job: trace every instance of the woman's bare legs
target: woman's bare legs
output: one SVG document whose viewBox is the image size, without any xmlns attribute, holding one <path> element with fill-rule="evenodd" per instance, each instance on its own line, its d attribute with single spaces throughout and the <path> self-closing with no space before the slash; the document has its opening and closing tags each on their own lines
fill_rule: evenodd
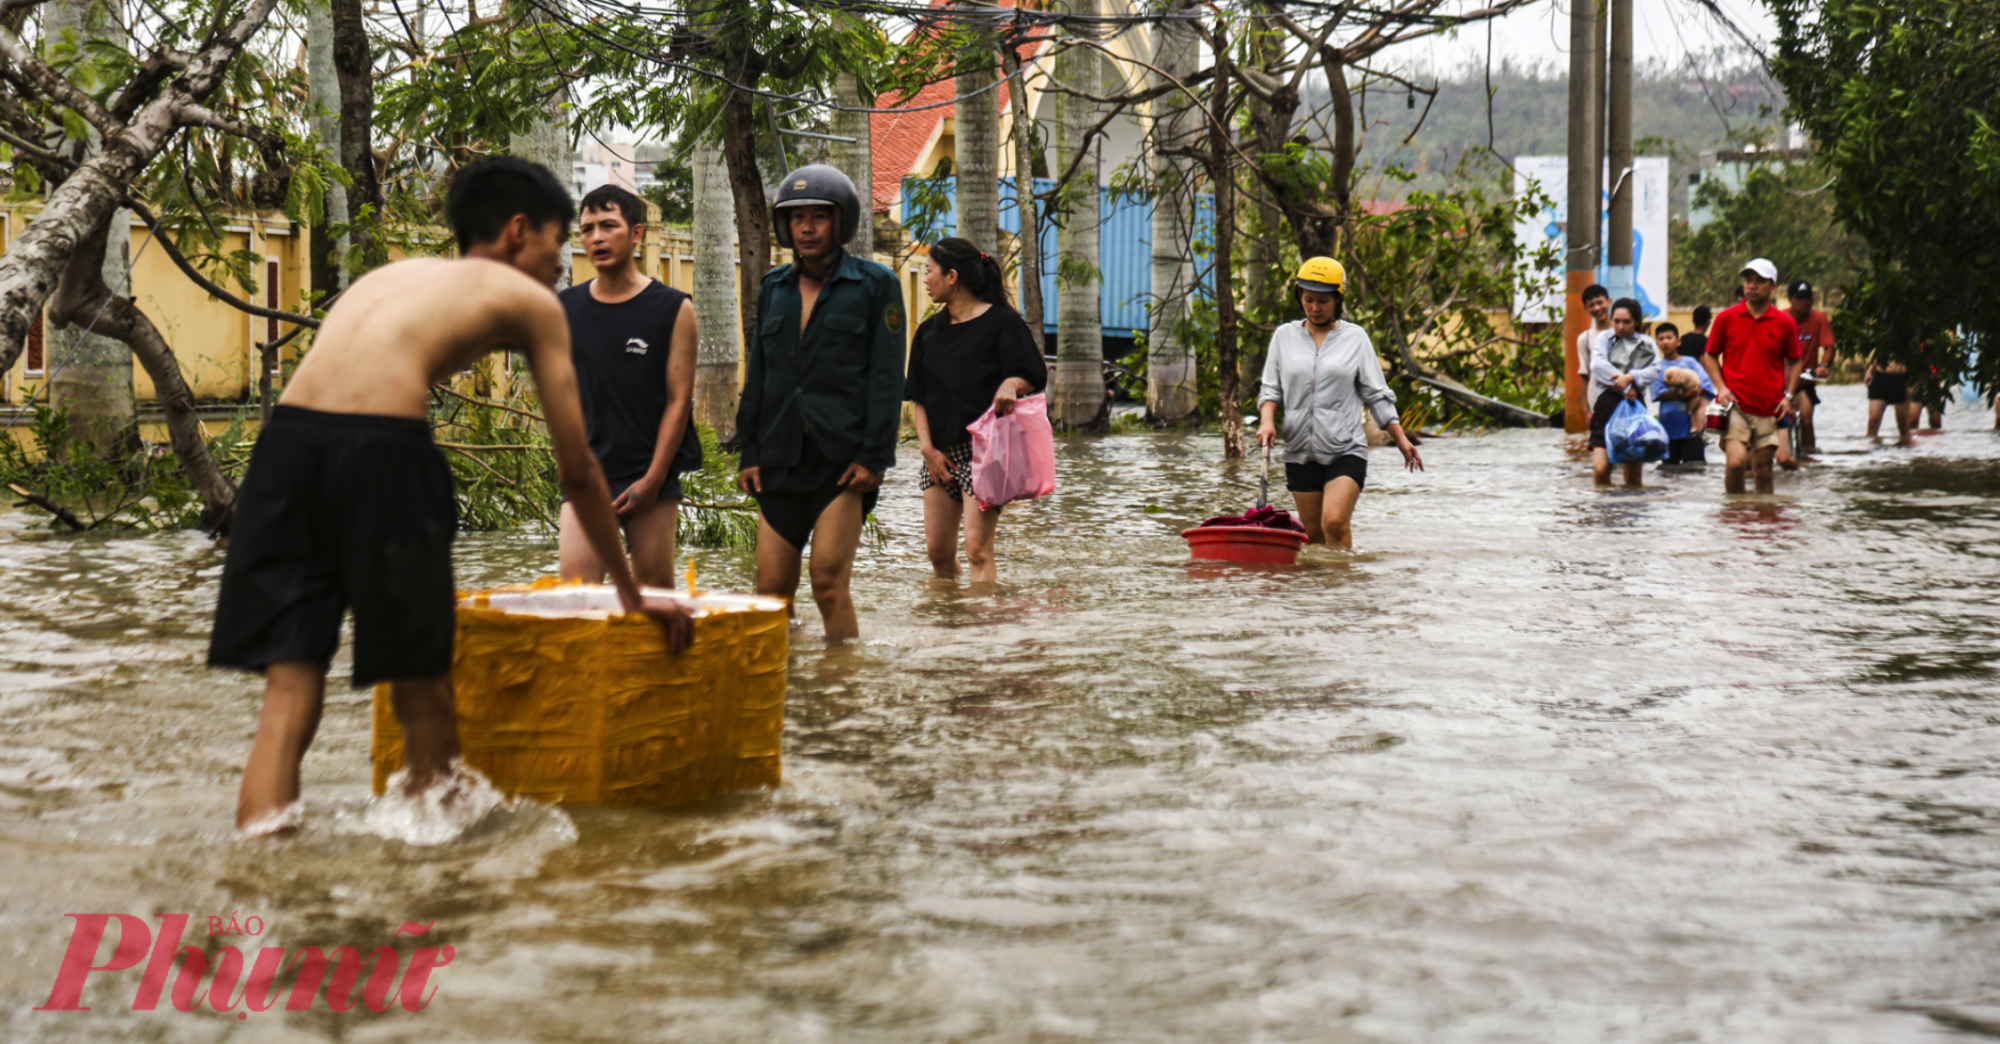
<svg viewBox="0 0 2000 1044">
<path fill-rule="evenodd" d="M 943 579 L 955 579 L 959 576 L 958 553 L 959 534 L 963 513 L 963 502 L 954 499 L 940 486 L 934 484 L 924 490 L 924 517 L 927 553 L 936 577 Z"/>
</svg>

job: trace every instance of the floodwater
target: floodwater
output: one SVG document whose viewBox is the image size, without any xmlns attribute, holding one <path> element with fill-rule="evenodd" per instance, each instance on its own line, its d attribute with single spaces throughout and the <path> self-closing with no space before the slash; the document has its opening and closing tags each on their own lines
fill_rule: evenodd
<svg viewBox="0 0 2000 1044">
<path fill-rule="evenodd" d="M 10 1041 L 1466 1041 L 1913 1041 L 2000 1037 L 2000 444 L 1990 414 L 1954 405 L 1946 430 L 1902 449 L 1863 441 L 1860 388 L 1835 388 L 1821 416 L 1826 461 L 1765 497 L 1723 498 L 1719 471 L 1652 476 L 1644 493 L 1598 492 L 1560 433 L 1519 431 L 1430 442 L 1423 475 L 1404 475 L 1378 450 L 1351 557 L 1315 550 L 1294 570 L 1190 565 L 1177 530 L 1255 498 L 1254 469 L 1218 469 L 1213 438 L 1121 436 L 1063 445 L 1059 493 L 1005 517 L 999 590 L 964 591 L 929 581 L 909 452 L 878 511 L 888 538 L 856 570 L 865 642 L 828 652 L 809 606 L 792 661 L 784 787 L 669 812 L 523 808 L 495 812 L 443 846 L 391 841 L 369 816 L 366 695 L 337 687 L 307 770 L 307 827 L 291 842 L 232 842 L 233 793 L 257 708 L 254 680 L 201 667 L 221 558 L 199 536 L 52 538 L 0 514 L 0 1036 Z M 257 945 L 384 946 L 398 924 L 423 922 L 456 953 L 423 1013 L 130 1010 L 140 971 L 97 973 L 82 1012 L 43 1012 L 76 912 L 227 914 L 268 925 Z M 460 541 L 461 584 L 515 582 L 554 569 L 551 541 L 478 534 Z M 698 552 L 702 586 L 747 587 L 747 554 Z"/>
</svg>

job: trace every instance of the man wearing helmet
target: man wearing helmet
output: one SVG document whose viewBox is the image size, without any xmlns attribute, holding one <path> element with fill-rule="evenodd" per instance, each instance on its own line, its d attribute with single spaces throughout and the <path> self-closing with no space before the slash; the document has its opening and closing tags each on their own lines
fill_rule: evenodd
<svg viewBox="0 0 2000 1044">
<path fill-rule="evenodd" d="M 1409 470 L 1422 470 L 1421 457 L 1400 426 L 1394 395 L 1388 387 L 1368 335 L 1352 323 L 1341 321 L 1345 269 L 1331 258 L 1315 257 L 1302 263 L 1294 283 L 1306 318 L 1279 326 L 1272 336 L 1261 383 L 1258 441 L 1266 449 L 1278 443 L 1277 412 L 1284 408 L 1283 452 L 1288 490 L 1292 492 L 1310 542 L 1344 550 L 1352 548 L 1351 518 L 1367 476 L 1368 450 L 1364 410 L 1394 439 Z"/>
<path fill-rule="evenodd" d="M 858 625 L 848 585 L 866 513 L 872 510 L 885 471 L 894 465 L 904 378 L 905 332 L 902 295 L 896 277 L 884 266 L 843 251 L 862 221 L 858 194 L 844 173 L 816 163 L 786 175 L 772 210 L 777 240 L 794 251 L 796 262 L 775 268 L 762 279 L 737 419 L 742 489 L 759 499 L 760 513 L 756 585 L 758 592 L 793 599 L 800 581 L 802 548 L 811 541 L 810 584 L 830 641 L 857 637 Z"/>
</svg>

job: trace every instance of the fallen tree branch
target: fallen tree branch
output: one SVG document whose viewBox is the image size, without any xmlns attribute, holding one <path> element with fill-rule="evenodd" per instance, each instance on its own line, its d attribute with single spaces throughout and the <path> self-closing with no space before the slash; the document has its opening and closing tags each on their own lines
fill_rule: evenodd
<svg viewBox="0 0 2000 1044">
<path fill-rule="evenodd" d="M 496 409 L 522 416 L 541 423 L 545 423 L 544 418 L 532 412 L 465 395 L 442 385 L 436 385 L 432 390 L 478 406 Z"/>
<path fill-rule="evenodd" d="M 173 451 L 203 505 L 199 528 L 213 535 L 227 535 L 238 487 L 222 472 L 211 454 L 194 403 L 194 397 L 169 343 L 131 298 L 113 295 L 102 276 L 110 223 L 108 219 L 76 246 L 50 300 L 46 314 L 52 323 L 81 327 L 126 344 L 153 382 Z"/>
<path fill-rule="evenodd" d="M 22 503 L 16 506 L 34 506 L 50 512 L 57 519 L 75 531 L 84 531 L 90 528 L 82 522 L 72 513 L 50 499 L 15 484 L 8 484 L 7 490 L 22 498 Z"/>
<path fill-rule="evenodd" d="M 440 448 L 464 451 L 521 451 L 542 450 L 547 451 L 550 447 L 522 444 L 470 444 L 447 442 L 439 442 L 433 443 Z"/>
<path fill-rule="evenodd" d="M 477 456 L 458 447 L 440 444 L 440 446 L 458 454 L 486 471 L 495 479 L 510 488 L 519 490 L 519 483 L 503 475 Z M 537 515 L 552 532 L 559 529 L 556 523 L 550 519 L 540 505 L 530 501 L 530 505 L 534 508 Z"/>
<path fill-rule="evenodd" d="M 317 329 L 322 321 L 310 316 L 262 307 L 238 298 L 199 272 L 166 234 L 161 224 L 144 203 L 135 199 L 128 199 L 125 205 L 134 211 L 148 227 L 155 242 L 159 244 L 178 269 L 199 287 L 228 305 L 250 315 L 292 323 L 300 327 Z"/>
</svg>

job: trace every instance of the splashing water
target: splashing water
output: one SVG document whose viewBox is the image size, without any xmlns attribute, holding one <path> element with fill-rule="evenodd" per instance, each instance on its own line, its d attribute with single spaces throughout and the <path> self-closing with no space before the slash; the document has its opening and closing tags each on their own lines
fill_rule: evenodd
<svg viewBox="0 0 2000 1044">
<path fill-rule="evenodd" d="M 304 801 L 295 801 L 277 812 L 238 828 L 234 835 L 236 840 L 243 841 L 283 834 L 298 829 L 304 821 Z"/>
<path fill-rule="evenodd" d="M 442 781 L 413 795 L 406 792 L 407 769 L 394 773 L 387 782 L 385 793 L 368 802 L 357 812 L 345 813 L 336 821 L 345 832 L 366 834 L 420 846 L 448 845 L 494 819 L 522 811 L 527 802 L 506 797 L 478 772 L 455 758 Z"/>
</svg>

